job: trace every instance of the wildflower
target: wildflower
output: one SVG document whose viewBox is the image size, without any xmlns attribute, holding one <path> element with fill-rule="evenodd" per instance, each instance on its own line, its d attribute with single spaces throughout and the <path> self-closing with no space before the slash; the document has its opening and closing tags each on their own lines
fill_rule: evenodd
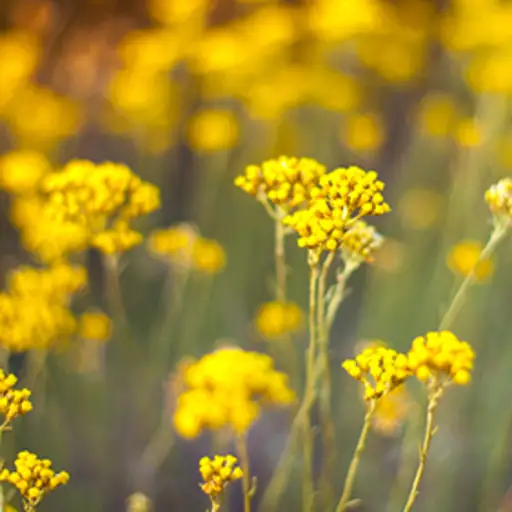
<svg viewBox="0 0 512 512">
<path fill-rule="evenodd" d="M 358 114 L 350 116 L 342 128 L 340 135 L 340 141 L 350 149 L 356 151 L 371 151 L 379 148 L 384 138 L 383 128 L 381 120 L 374 115 L 365 114 L 365 115 Z"/>
<path fill-rule="evenodd" d="M 195 269 L 206 274 L 215 274 L 221 271 L 224 267 L 226 263 L 226 254 L 221 244 L 217 241 L 198 237 L 194 244 L 192 258 Z"/>
<path fill-rule="evenodd" d="M 199 469 L 204 482 L 201 487 L 204 493 L 214 500 L 223 493 L 227 485 L 234 481 L 243 478 L 243 471 L 238 465 L 238 459 L 234 456 L 229 454 L 225 456 L 216 455 L 213 459 L 206 457 L 201 458 L 199 462 Z"/>
<path fill-rule="evenodd" d="M 58 487 L 66 484 L 69 480 L 69 474 L 65 471 L 55 473 L 51 466 L 51 460 L 47 459 L 40 459 L 34 454 L 27 451 L 18 452 L 17 458 L 14 464 L 16 469 L 12 472 L 5 468 L 0 473 L 0 481 L 9 483 L 16 487 L 22 497 L 24 502 L 25 510 L 34 510 L 40 503 L 46 495 L 53 491 Z"/>
<path fill-rule="evenodd" d="M 374 253 L 382 246 L 383 238 L 374 227 L 369 225 L 365 221 L 361 220 L 354 223 L 344 234 L 342 240 L 341 249 L 342 255 L 345 261 L 350 261 L 358 264 L 363 261 L 372 262 Z"/>
<path fill-rule="evenodd" d="M 109 162 L 97 165 L 85 160 L 74 160 L 67 164 L 61 172 L 51 173 L 43 179 L 42 188 L 47 200 L 47 210 L 53 218 L 59 221 L 74 223 L 85 228 L 89 238 L 90 244 L 106 254 L 128 250 L 142 241 L 142 235 L 130 228 L 130 223 L 137 218 L 148 214 L 160 207 L 159 191 L 157 187 L 143 181 L 126 166 Z"/>
<path fill-rule="evenodd" d="M 479 261 L 483 246 L 479 241 L 467 240 L 456 244 L 447 256 L 447 264 L 453 272 L 465 277 L 474 272 L 475 277 L 478 281 L 482 281 L 491 276 L 494 271 L 494 264 L 492 258 L 487 258 Z"/>
<path fill-rule="evenodd" d="M 485 199 L 491 211 L 496 218 L 502 219 L 508 223 L 512 215 L 512 179 L 508 178 L 504 178 L 491 186 L 485 193 Z"/>
<path fill-rule="evenodd" d="M 285 218 L 284 222 L 299 234 L 298 245 L 320 253 L 324 251 L 335 251 L 342 245 L 345 234 L 350 225 L 366 215 L 380 215 L 390 211 L 389 205 L 385 203 L 381 192 L 385 186 L 377 177 L 377 173 L 373 171 L 366 172 L 358 167 L 350 167 L 337 169 L 321 177 L 318 187 L 311 191 L 312 198 L 308 205 L 307 209 L 297 211 Z"/>
<path fill-rule="evenodd" d="M 481 128 L 475 119 L 470 118 L 461 120 L 456 128 L 454 137 L 457 142 L 463 147 L 475 147 L 479 145 L 482 141 L 482 137 Z"/>
<path fill-rule="evenodd" d="M 190 121 L 188 129 L 188 140 L 189 144 L 193 149 L 204 152 L 213 152 L 228 149 L 234 146 L 237 142 L 239 131 L 237 119 L 233 113 L 229 111 L 217 110 L 204 110 L 197 113 Z"/>
<path fill-rule="evenodd" d="M 405 354 L 397 353 L 395 350 L 380 346 L 365 348 L 354 360 L 350 359 L 343 362 L 342 366 L 352 378 L 356 379 L 364 385 L 365 394 L 364 396 L 365 400 L 372 400 L 379 399 L 399 386 L 411 375 L 408 365 L 408 360 Z"/>
<path fill-rule="evenodd" d="M 475 354 L 470 345 L 464 341 L 460 341 L 451 331 L 442 331 L 438 332 L 430 332 L 423 336 L 418 337 L 413 341 L 412 346 L 407 356 L 407 363 L 409 368 L 421 382 L 452 382 L 458 385 L 465 385 L 470 382 Z"/>
<path fill-rule="evenodd" d="M 85 340 L 104 342 L 109 340 L 112 334 L 112 322 L 110 318 L 101 311 L 90 310 L 82 314 L 79 320 L 79 333 L 81 338 Z"/>
<path fill-rule="evenodd" d="M 397 387 L 378 400 L 372 419 L 373 429 L 380 434 L 384 436 L 391 436 L 397 433 L 411 409 L 411 399 L 404 384 Z"/>
<path fill-rule="evenodd" d="M 26 414 L 31 411 L 33 407 L 30 400 L 31 392 L 25 388 L 19 390 L 13 389 L 17 382 L 16 376 L 12 374 L 5 374 L 3 370 L 0 370 L 0 413 L 5 417 L 3 424 L 0 428 L 0 431 L 4 429 L 11 421 L 18 417 Z"/>
<path fill-rule="evenodd" d="M 150 251 L 155 255 L 178 265 L 187 267 L 191 265 L 192 254 L 195 243 L 199 235 L 194 228 L 186 224 L 180 224 L 166 229 L 161 229 L 155 230 L 149 235 L 147 243 Z"/>
<path fill-rule="evenodd" d="M 281 339 L 299 331 L 303 325 L 304 321 L 304 316 L 302 310 L 296 303 L 290 302 L 283 303 L 283 302 L 274 301 L 263 304 L 258 310 L 256 318 L 256 327 L 259 333 L 265 338 L 270 340 Z"/>
<path fill-rule="evenodd" d="M 288 211 L 292 210 L 305 204 L 311 197 L 311 192 L 318 183 L 320 178 L 325 172 L 325 167 L 313 159 L 282 156 L 276 159 L 265 161 L 261 166 L 251 165 L 247 167 L 244 174 L 239 176 L 235 180 L 235 185 L 254 197 L 266 199 Z"/>
<path fill-rule="evenodd" d="M 259 415 L 261 406 L 273 404 L 283 406 L 290 404 L 294 399 L 294 393 L 288 386 L 286 375 L 274 369 L 272 359 L 267 355 L 254 352 L 247 352 L 237 348 L 224 348 L 204 356 L 198 361 L 188 364 L 184 369 L 184 391 L 179 395 L 177 409 L 174 415 L 174 424 L 178 433 L 185 438 L 195 438 L 204 428 L 217 429 L 229 427 L 237 433 L 244 433 Z"/>
<path fill-rule="evenodd" d="M 44 155 L 36 151 L 24 150 L 17 150 L 5 154 L 0 157 L 0 187 L 10 193 L 19 194 L 24 194 L 35 191 L 39 185 L 41 178 L 50 171 L 50 164 Z"/>
</svg>

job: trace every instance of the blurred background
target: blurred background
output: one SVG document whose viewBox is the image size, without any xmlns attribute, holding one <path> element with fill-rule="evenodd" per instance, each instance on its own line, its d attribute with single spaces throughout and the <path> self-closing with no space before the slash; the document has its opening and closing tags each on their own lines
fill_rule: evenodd
<svg viewBox="0 0 512 512">
<path fill-rule="evenodd" d="M 340 488 L 365 413 L 357 388 L 339 367 L 366 340 L 381 340 L 397 349 L 406 349 L 414 337 L 436 328 L 457 286 L 473 266 L 492 228 L 483 196 L 488 186 L 511 172 L 512 135 L 509 98 L 512 93 L 512 2 L 497 0 L 1 0 L 0 17 L 0 285 L 19 264 L 40 265 L 42 258 L 32 232 L 51 238 L 29 214 L 32 173 L 41 175 L 75 158 L 123 163 L 161 189 L 163 208 L 140 222 L 143 233 L 187 222 L 216 245 L 198 273 L 185 280 L 143 245 L 123 256 L 120 282 L 131 333 L 137 344 L 149 347 L 156 336 L 168 349 L 164 358 L 150 351 L 143 361 L 126 358 L 126 335 L 116 330 L 109 341 L 78 339 L 51 354 L 33 392 L 35 408 L 3 442 L 3 457 L 10 461 L 16 450 L 27 448 L 49 457 L 72 474 L 70 484 L 46 500 L 40 510 L 123 511 L 128 497 L 138 491 L 150 497 L 155 510 L 205 510 L 209 504 L 198 487 L 197 461 L 230 441 L 204 435 L 194 441 L 181 441 L 172 433 L 173 383 L 178 362 L 185 357 L 198 357 L 226 343 L 273 354 L 280 369 L 289 371 L 289 351 L 267 337 L 258 319 L 261 305 L 274 299 L 273 225 L 261 205 L 233 185 L 233 179 L 248 166 L 282 154 L 315 158 L 329 168 L 352 165 L 378 170 L 393 212 L 375 222 L 386 240 L 373 262 L 354 275 L 331 335 L 331 360 L 335 391 L 335 418 L 340 448 L 335 478 Z M 506 492 L 512 483 L 511 308 L 510 244 L 507 239 L 494 258 L 481 267 L 477 281 L 453 331 L 475 347 L 478 362 L 470 388 L 451 390 L 443 401 L 417 511 L 512 511 Z M 422 428 L 423 391 L 412 386 L 384 407 L 368 444 L 356 487 L 364 511 L 401 510 L 417 460 L 417 436 Z M 249 450 L 258 485 L 256 506 L 280 454 L 290 423 L 290 413 L 268 411 L 250 431 Z M 77 312 L 97 308 L 110 316 L 105 273 L 100 256 L 92 250 L 75 258 L 88 268 L 90 287 L 73 302 Z M 307 306 L 307 267 L 303 250 L 288 236 L 289 298 L 303 309 Z M 300 478 L 296 476 L 282 501 L 282 510 L 299 510 Z M 30 353 L 9 357 L 10 371 L 30 376 Z M 299 361 L 306 348 L 307 331 L 297 328 L 292 342 Z M 233 489 L 231 511 L 241 510 L 240 495 Z M 300 371 L 292 383 L 301 392 Z"/>
</svg>

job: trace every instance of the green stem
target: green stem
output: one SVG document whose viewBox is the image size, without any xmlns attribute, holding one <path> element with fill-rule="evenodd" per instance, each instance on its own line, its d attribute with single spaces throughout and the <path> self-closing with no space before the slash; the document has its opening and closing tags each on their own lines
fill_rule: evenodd
<svg viewBox="0 0 512 512">
<path fill-rule="evenodd" d="M 336 508 L 336 512 L 343 512 L 347 508 L 353 488 L 361 456 L 365 448 L 367 436 L 370 430 L 372 418 L 376 407 L 376 400 L 371 400 L 368 406 L 363 425 L 351 462 L 350 462 L 341 497 Z"/>
<path fill-rule="evenodd" d="M 425 469 L 426 461 L 432 438 L 435 432 L 434 421 L 435 412 L 437 408 L 438 402 L 444 391 L 444 386 L 439 386 L 433 389 L 430 393 L 427 409 L 427 414 L 424 438 L 420 451 L 420 458 L 419 463 L 403 512 L 409 512 L 411 511 L 418 494 L 419 486 Z"/>
<path fill-rule="evenodd" d="M 476 274 L 476 269 L 479 263 L 484 260 L 489 258 L 494 252 L 499 244 L 503 239 L 507 232 L 506 226 L 502 225 L 496 225 L 486 245 L 482 251 L 474 267 L 473 268 L 464 279 L 457 291 L 449 307 L 440 323 L 440 330 L 444 330 L 452 326 L 455 319 L 463 306 L 466 296 L 466 294 L 470 287 L 475 282 Z"/>
<path fill-rule="evenodd" d="M 282 215 L 278 215 L 275 221 L 275 255 L 276 277 L 276 298 L 278 302 L 285 303 L 287 295 L 286 291 L 286 261 L 284 239 L 285 241 L 285 233 L 282 221 Z"/>
</svg>

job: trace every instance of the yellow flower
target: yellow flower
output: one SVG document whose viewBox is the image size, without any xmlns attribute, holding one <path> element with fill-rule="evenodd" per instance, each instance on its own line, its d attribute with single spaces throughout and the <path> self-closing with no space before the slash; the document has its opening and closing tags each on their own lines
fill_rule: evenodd
<svg viewBox="0 0 512 512">
<path fill-rule="evenodd" d="M 446 137 L 453 129 L 457 115 L 457 109 L 452 97 L 446 94 L 438 93 L 431 93 L 422 100 L 419 113 L 419 123 L 423 131 L 429 135 L 435 137 Z"/>
<path fill-rule="evenodd" d="M 197 113 L 190 121 L 188 128 L 188 142 L 191 148 L 203 152 L 213 152 L 232 148 L 237 142 L 239 135 L 238 121 L 233 113 L 227 110 L 203 110 Z"/>
<path fill-rule="evenodd" d="M 213 500 L 223 493 L 227 485 L 234 481 L 243 478 L 243 471 L 238 465 L 238 459 L 234 456 L 229 454 L 225 456 L 216 455 L 212 460 L 207 457 L 201 458 L 199 462 L 199 469 L 204 482 L 201 486 L 202 491 L 209 496 Z"/>
<path fill-rule="evenodd" d="M 214 240 L 199 238 L 197 238 L 193 246 L 193 265 L 197 271 L 207 274 L 216 274 L 224 269 L 226 262 L 226 254 L 221 244 Z"/>
<path fill-rule="evenodd" d="M 36 151 L 26 150 L 17 150 L 5 154 L 0 157 L 0 188 L 15 194 L 23 194 L 35 191 L 39 185 L 41 178 L 50 171 L 50 164 L 44 155 Z"/>
<path fill-rule="evenodd" d="M 294 399 L 294 392 L 288 387 L 287 376 L 274 369 L 272 359 L 267 355 L 254 352 L 247 352 L 237 348 L 224 348 L 204 356 L 196 362 L 188 364 L 184 369 L 184 389 L 178 399 L 178 404 L 174 416 L 174 424 L 178 433 L 184 438 L 196 438 L 205 428 L 214 429 L 229 427 L 237 433 L 245 432 L 257 418 L 263 405 L 289 405 Z"/>
<path fill-rule="evenodd" d="M 291 302 L 285 303 L 274 301 L 262 305 L 257 312 L 256 321 L 256 327 L 261 336 L 270 340 L 278 340 L 295 333 L 303 327 L 304 321 L 304 314 L 300 307 L 295 303 Z"/>
<path fill-rule="evenodd" d="M 151 506 L 151 500 L 147 496 L 140 492 L 135 492 L 127 498 L 126 503 L 127 509 L 126 507 L 126 512 L 151 512 L 152 507 Z"/>
<path fill-rule="evenodd" d="M 3 370 L 0 370 L 0 412 L 4 417 L 3 425 L 0 429 L 1 432 L 8 424 L 16 418 L 24 415 L 31 411 L 33 406 L 30 400 L 31 395 L 31 391 L 25 388 L 19 390 L 13 389 L 17 382 L 17 379 L 15 375 L 11 374 L 6 375 Z"/>
<path fill-rule="evenodd" d="M 489 258 L 479 261 L 480 256 L 483 248 L 481 242 L 470 240 L 466 240 L 455 245 L 448 255 L 447 260 L 447 264 L 453 272 L 465 277 L 469 275 L 474 269 L 474 274 L 477 280 L 482 281 L 492 276 L 494 269 L 494 262 Z"/>
<path fill-rule="evenodd" d="M 346 231 L 351 225 L 362 217 L 368 215 L 381 215 L 390 211 L 389 205 L 385 202 L 381 192 L 384 187 L 384 183 L 377 179 L 377 174 L 374 170 L 367 172 L 357 167 L 350 167 L 337 169 L 321 177 L 318 186 L 310 191 L 312 198 L 309 203 L 307 209 L 297 211 L 284 219 L 284 223 L 296 231 L 299 236 L 298 245 L 320 253 L 326 251 L 335 252 L 342 244 Z"/>
<path fill-rule="evenodd" d="M 19 492 L 24 502 L 25 510 L 33 510 L 38 506 L 45 496 L 57 488 L 68 483 L 69 479 L 69 475 L 65 470 L 57 473 L 53 470 L 49 459 L 40 459 L 34 454 L 27 451 L 23 451 L 18 453 L 17 457 L 14 463 L 16 469 L 12 472 L 4 468 L 0 473 L 0 481 L 12 484 Z"/>
<path fill-rule="evenodd" d="M 475 119 L 470 118 L 459 121 L 456 127 L 454 137 L 460 146 L 468 148 L 477 146 L 481 143 L 482 137 L 481 128 Z"/>
<path fill-rule="evenodd" d="M 79 329 L 80 337 L 85 340 L 98 341 L 104 342 L 110 339 L 112 334 L 112 322 L 110 318 L 102 312 L 92 310 L 82 314 L 80 318 Z"/>
<path fill-rule="evenodd" d="M 396 434 L 402 425 L 407 416 L 411 410 L 412 402 L 409 394 L 406 389 L 405 385 L 401 385 L 388 393 L 377 402 L 373 416 L 372 415 L 373 428 L 376 432 L 384 436 L 392 436 Z"/>
<path fill-rule="evenodd" d="M 150 233 L 147 243 L 151 253 L 168 261 L 188 268 L 192 262 L 192 258 L 193 248 L 199 235 L 192 226 L 185 224 L 181 224 L 165 229 L 158 229 Z"/>
<path fill-rule="evenodd" d="M 369 151 L 378 149 L 382 144 L 384 137 L 384 129 L 381 121 L 377 116 L 369 114 L 355 114 L 350 116 L 342 127 L 339 138 L 341 143 L 345 145 L 350 149 L 354 151 Z"/>
<path fill-rule="evenodd" d="M 281 157 L 263 162 L 262 166 L 251 165 L 247 167 L 244 174 L 237 177 L 234 181 L 235 185 L 247 193 L 259 199 L 266 199 L 288 211 L 301 206 L 311 198 L 311 191 L 319 182 L 320 178 L 325 172 L 325 167 L 312 159 L 281 156 Z"/>
<path fill-rule="evenodd" d="M 365 400 L 375 400 L 381 398 L 405 382 L 406 379 L 412 374 L 408 366 L 408 360 L 406 355 L 399 353 L 392 349 L 387 348 L 383 346 L 370 346 L 362 351 L 355 359 L 350 359 L 343 362 L 342 366 L 352 378 L 362 383 L 364 387 L 364 396 Z"/>
<path fill-rule="evenodd" d="M 408 367 L 420 381 L 427 383 L 434 382 L 439 383 L 452 382 L 458 385 L 465 385 L 470 382 L 475 354 L 470 345 L 464 341 L 460 341 L 451 331 L 441 331 L 439 332 L 430 332 L 413 340 L 411 348 L 407 356 Z"/>
<path fill-rule="evenodd" d="M 204 15 L 209 7 L 209 2 L 206 0 L 193 0 L 185 2 L 178 0 L 150 0 L 148 7 L 151 15 L 157 22 L 166 25 L 179 25 L 188 21 L 198 16 Z"/>
</svg>

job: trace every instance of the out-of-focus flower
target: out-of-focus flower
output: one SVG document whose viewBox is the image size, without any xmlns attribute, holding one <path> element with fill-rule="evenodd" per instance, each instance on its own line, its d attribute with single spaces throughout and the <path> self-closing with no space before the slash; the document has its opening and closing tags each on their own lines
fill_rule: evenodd
<svg viewBox="0 0 512 512">
<path fill-rule="evenodd" d="M 91 310 L 81 314 L 79 321 L 79 335 L 84 340 L 104 342 L 110 340 L 112 333 L 112 321 L 107 315 L 100 311 Z"/>
<path fill-rule="evenodd" d="M 226 255 L 224 249 L 220 243 L 215 240 L 202 238 L 198 238 L 195 243 L 193 249 L 193 264 L 197 271 L 207 274 L 216 274 L 224 269 L 226 262 Z"/>
<path fill-rule="evenodd" d="M 256 317 L 256 327 L 261 336 L 269 340 L 280 340 L 297 332 L 304 326 L 304 314 L 301 308 L 295 303 L 291 302 L 285 303 L 276 301 L 263 304 L 258 310 Z"/>
<path fill-rule="evenodd" d="M 228 427 L 237 433 L 245 433 L 259 415 L 262 406 L 271 405 L 285 406 L 294 401 L 294 393 L 288 386 L 286 375 L 274 369 L 273 361 L 268 355 L 245 351 L 237 348 L 225 348 L 206 355 L 196 362 L 188 365 L 184 371 L 185 390 L 180 394 L 174 417 L 174 424 L 178 433 L 184 438 L 195 438 L 205 429 L 219 429 Z"/>
<path fill-rule="evenodd" d="M 378 251 L 382 244 L 384 239 L 377 231 L 375 227 L 368 225 L 365 221 L 361 220 L 356 222 L 348 228 L 348 230 L 344 233 L 342 243 L 340 248 L 343 259 L 347 262 L 357 266 L 363 262 L 373 262 L 375 252 Z"/>
<path fill-rule="evenodd" d="M 441 208 L 442 197 L 439 193 L 433 190 L 424 188 L 414 188 L 408 190 L 399 201 L 398 210 L 402 224 L 409 229 L 427 229 L 433 226 L 439 219 Z"/>
<path fill-rule="evenodd" d="M 339 138 L 341 143 L 345 145 L 350 149 L 354 151 L 372 151 L 378 149 L 382 144 L 384 137 L 384 131 L 381 120 L 377 116 L 368 114 L 355 114 L 349 116 L 342 127 Z"/>
<path fill-rule="evenodd" d="M 449 135 L 455 127 L 457 116 L 457 108 L 453 99 L 450 95 L 441 93 L 430 93 L 421 102 L 419 113 L 419 124 L 422 130 L 429 135 L 435 137 L 445 137 Z"/>
<path fill-rule="evenodd" d="M 150 0 L 148 4 L 150 15 L 159 23 L 166 26 L 178 26 L 183 23 L 199 18 L 200 19 L 207 13 L 210 6 L 209 0 L 193 0 L 185 2 L 178 0 Z"/>
<path fill-rule="evenodd" d="M 0 187 L 8 192 L 15 194 L 24 194 L 34 192 L 39 185 L 40 181 L 44 175 L 51 171 L 50 164 L 44 155 L 40 152 L 29 150 L 13 150 L 0 156 Z"/>
<path fill-rule="evenodd" d="M 412 347 L 407 355 L 408 367 L 420 381 L 426 383 L 435 382 L 439 384 L 446 382 L 452 382 L 458 385 L 466 385 L 470 382 L 475 354 L 469 343 L 459 340 L 451 331 L 440 331 L 438 332 L 430 332 L 413 340 Z"/>
<path fill-rule="evenodd" d="M 152 508 L 151 500 L 147 496 L 140 492 L 135 492 L 128 497 L 126 501 L 126 512 L 150 512 Z"/>
<path fill-rule="evenodd" d="M 377 402 L 374 413 L 372 417 L 373 429 L 383 436 L 392 436 L 397 434 L 404 421 L 411 410 L 412 404 L 412 400 L 404 384 L 396 388 L 384 396 Z"/>
<path fill-rule="evenodd" d="M 455 245 L 449 253 L 447 257 L 447 263 L 450 269 L 457 274 L 466 277 L 473 271 L 476 279 L 482 281 L 492 276 L 494 269 L 494 263 L 492 259 L 488 258 L 479 261 L 483 246 L 479 241 L 471 240 L 465 240 Z"/>
<path fill-rule="evenodd" d="M 237 119 L 233 113 L 227 110 L 212 109 L 199 111 L 195 116 L 191 118 L 188 128 L 188 143 L 195 150 L 203 152 L 213 152 L 228 149 L 234 146 L 238 140 L 239 130 Z"/>
<path fill-rule="evenodd" d="M 396 273 L 400 271 L 404 265 L 406 258 L 406 247 L 404 243 L 394 239 L 392 239 L 385 237 L 381 246 L 375 253 L 374 257 L 373 266 L 374 267 L 383 271 L 392 273 Z"/>
<path fill-rule="evenodd" d="M 472 118 L 460 120 L 455 129 L 454 138 L 459 145 L 463 147 L 469 148 L 478 146 L 482 142 L 482 137 L 481 128 L 476 120 Z"/>
</svg>

